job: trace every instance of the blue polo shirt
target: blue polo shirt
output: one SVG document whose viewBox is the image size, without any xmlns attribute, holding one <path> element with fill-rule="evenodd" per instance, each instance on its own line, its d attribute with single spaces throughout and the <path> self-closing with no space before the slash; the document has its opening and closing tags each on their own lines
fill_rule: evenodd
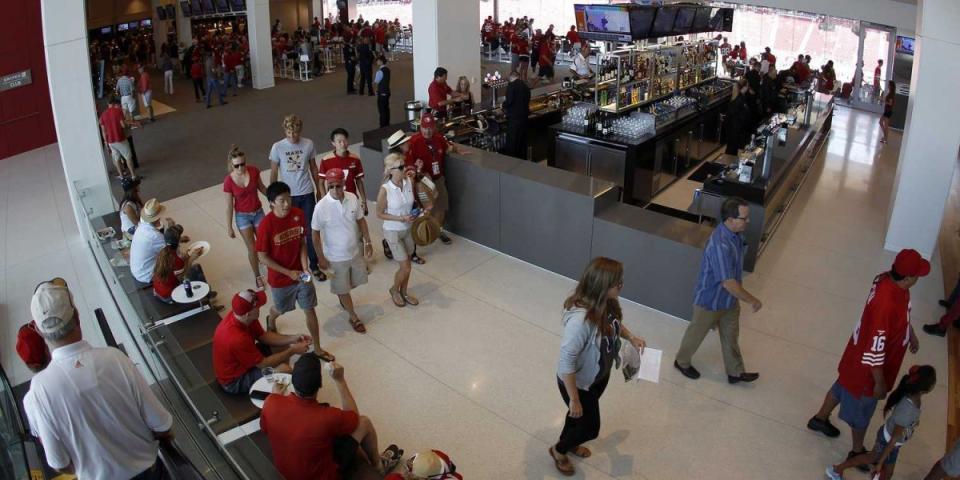
<svg viewBox="0 0 960 480">
<path fill-rule="evenodd" d="M 704 251 L 694 296 L 694 304 L 706 310 L 715 311 L 733 308 L 736 304 L 737 299 L 722 286 L 723 281 L 730 279 L 742 282 L 743 261 L 746 247 L 742 237 L 728 229 L 725 224 L 721 223 L 710 236 Z"/>
</svg>

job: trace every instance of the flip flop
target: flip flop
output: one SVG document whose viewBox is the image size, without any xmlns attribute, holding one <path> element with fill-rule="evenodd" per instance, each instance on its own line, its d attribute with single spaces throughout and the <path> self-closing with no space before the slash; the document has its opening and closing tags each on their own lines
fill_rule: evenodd
<svg viewBox="0 0 960 480">
<path fill-rule="evenodd" d="M 420 303 L 418 299 L 415 297 L 411 295 L 409 295 L 403 292 L 399 293 L 403 299 L 404 299 L 405 303 L 412 306 L 416 306 Z"/>
<path fill-rule="evenodd" d="M 580 458 L 589 458 L 592 454 L 590 449 L 581 445 L 573 448 L 569 453 Z"/>
<path fill-rule="evenodd" d="M 402 458 L 404 451 L 394 444 L 390 444 L 381 454 L 380 459 L 384 474 L 390 473 L 398 465 Z"/>
<path fill-rule="evenodd" d="M 321 348 L 317 348 L 314 353 L 322 360 L 326 362 L 331 362 L 335 361 L 335 356 L 329 352 Z"/>
<path fill-rule="evenodd" d="M 349 318 L 349 322 L 354 331 L 361 334 L 366 333 L 366 328 L 362 321 L 358 318 Z"/>
<path fill-rule="evenodd" d="M 565 456 L 558 458 L 553 446 L 551 446 L 548 451 L 554 461 L 556 467 L 559 472 L 565 476 L 573 476 L 575 473 L 574 467 L 568 458 Z"/>
<path fill-rule="evenodd" d="M 398 291 L 392 287 L 389 290 L 393 303 L 398 307 L 405 307 L 406 303 L 401 293 Z"/>
<path fill-rule="evenodd" d="M 425 264 L 425 260 L 415 254 L 410 257 L 410 260 L 414 263 L 421 265 Z"/>
</svg>

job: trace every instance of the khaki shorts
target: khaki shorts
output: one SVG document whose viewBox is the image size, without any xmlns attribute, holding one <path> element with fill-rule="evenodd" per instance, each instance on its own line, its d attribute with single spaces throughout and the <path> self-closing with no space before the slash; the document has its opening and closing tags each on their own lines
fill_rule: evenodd
<svg viewBox="0 0 960 480">
<path fill-rule="evenodd" d="M 349 294 L 352 289 L 367 283 L 368 279 L 367 276 L 366 263 L 361 255 L 358 255 L 351 260 L 340 262 L 335 262 L 331 261 L 330 265 L 333 272 L 333 276 L 330 280 L 330 292 L 336 295 L 342 295 Z"/>
<path fill-rule="evenodd" d="M 133 95 L 127 95 L 121 97 L 121 104 L 124 110 L 132 114 L 135 114 L 137 110 L 137 102 Z"/>
<path fill-rule="evenodd" d="M 400 231 L 388 230 L 383 231 L 384 237 L 388 244 L 392 253 L 394 260 L 400 262 L 406 261 L 414 252 L 415 244 L 410 229 Z"/>
<path fill-rule="evenodd" d="M 434 204 L 433 211 L 436 213 L 449 211 L 449 202 L 448 191 L 445 182 L 445 177 L 439 177 L 432 180 L 436 184 L 437 195 Z"/>
<path fill-rule="evenodd" d="M 128 140 L 121 141 L 123 142 L 110 143 L 108 144 L 111 155 L 115 163 L 120 161 L 121 159 L 130 161 L 132 155 Z"/>
</svg>

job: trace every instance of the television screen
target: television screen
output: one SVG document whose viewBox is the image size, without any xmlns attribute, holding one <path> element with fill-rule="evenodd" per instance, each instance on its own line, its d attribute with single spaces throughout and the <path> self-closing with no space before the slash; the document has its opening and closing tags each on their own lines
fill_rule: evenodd
<svg viewBox="0 0 960 480">
<path fill-rule="evenodd" d="M 227 0 L 217 0 L 216 4 L 216 8 L 219 13 L 228 13 L 232 10 L 230 10 L 230 6 Z"/>
<path fill-rule="evenodd" d="M 215 6 L 214 8 L 213 0 L 203 0 L 202 3 L 202 8 L 204 13 L 207 14 L 211 14 L 216 13 Z"/>
<path fill-rule="evenodd" d="M 190 17 L 193 15 L 192 8 L 189 1 L 187 0 L 181 0 L 180 3 L 182 13 L 184 17 Z"/>
<path fill-rule="evenodd" d="M 691 29 L 691 33 L 710 32 L 710 20 L 712 17 L 713 9 L 709 7 L 701 7 L 697 9 L 694 19 L 693 25 Z"/>
<path fill-rule="evenodd" d="M 113 29 L 112 28 L 111 26 L 106 26 L 108 27 L 103 27 L 100 29 L 100 33 L 103 34 L 111 34 Z"/>
<path fill-rule="evenodd" d="M 156 8 L 157 14 L 157 16 L 159 20 L 166 20 L 167 16 L 166 15 L 166 10 L 163 6 L 159 6 Z"/>
<path fill-rule="evenodd" d="M 896 39 L 896 52 L 899 53 L 911 55 L 914 55 L 914 43 L 915 39 L 911 37 L 900 36 L 898 35 Z"/>
<path fill-rule="evenodd" d="M 709 22 L 709 31 L 718 32 L 732 32 L 733 16 L 733 8 L 720 8 L 718 9 L 714 9 L 714 11 Z"/>
<path fill-rule="evenodd" d="M 585 13 L 587 32 L 625 34 L 630 34 L 630 20 L 627 10 L 618 6 L 601 5 L 593 6 L 586 6 Z"/>
<path fill-rule="evenodd" d="M 644 39 L 650 37 L 650 31 L 653 24 L 657 9 L 654 7 L 646 7 L 636 6 L 629 9 L 629 14 L 631 35 L 634 40 Z"/>
<path fill-rule="evenodd" d="M 152 20 L 150 19 L 145 19 L 140 21 L 140 26 L 144 28 L 148 28 L 152 27 Z"/>
<path fill-rule="evenodd" d="M 677 13 L 674 25 L 674 34 L 684 34 L 691 33 L 691 29 L 697 9 L 696 7 L 680 7 Z"/>
<path fill-rule="evenodd" d="M 191 10 L 193 16 L 201 15 L 205 13 L 202 7 L 201 0 L 191 0 Z"/>
<path fill-rule="evenodd" d="M 657 12 L 651 31 L 650 38 L 668 36 L 673 33 L 673 27 L 677 14 L 678 7 L 660 7 Z"/>
<path fill-rule="evenodd" d="M 232 0 L 231 2 L 232 10 L 236 12 L 239 11 L 245 11 L 246 7 L 246 1 L 244 0 Z"/>
<path fill-rule="evenodd" d="M 134 22 L 129 22 L 129 29 L 134 30 L 140 27 L 140 21 L 132 21 Z"/>
<path fill-rule="evenodd" d="M 117 27 L 117 31 L 127 31 L 128 29 L 128 24 L 124 23 L 122 24 L 118 24 Z"/>
<path fill-rule="evenodd" d="M 176 10 L 174 4 L 170 4 L 166 6 L 166 13 L 167 19 L 171 20 L 175 20 L 176 18 Z"/>
</svg>

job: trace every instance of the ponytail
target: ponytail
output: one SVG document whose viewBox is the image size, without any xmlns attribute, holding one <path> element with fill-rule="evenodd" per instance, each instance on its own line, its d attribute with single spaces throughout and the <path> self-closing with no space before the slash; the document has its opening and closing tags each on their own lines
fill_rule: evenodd
<svg viewBox="0 0 960 480">
<path fill-rule="evenodd" d="M 926 393 L 932 390 L 936 383 L 936 372 L 933 366 L 927 365 L 914 365 L 909 369 L 907 374 L 902 377 L 897 387 L 889 396 L 884 407 L 884 416 L 897 405 L 900 401 L 909 396 L 919 393 Z"/>
</svg>

